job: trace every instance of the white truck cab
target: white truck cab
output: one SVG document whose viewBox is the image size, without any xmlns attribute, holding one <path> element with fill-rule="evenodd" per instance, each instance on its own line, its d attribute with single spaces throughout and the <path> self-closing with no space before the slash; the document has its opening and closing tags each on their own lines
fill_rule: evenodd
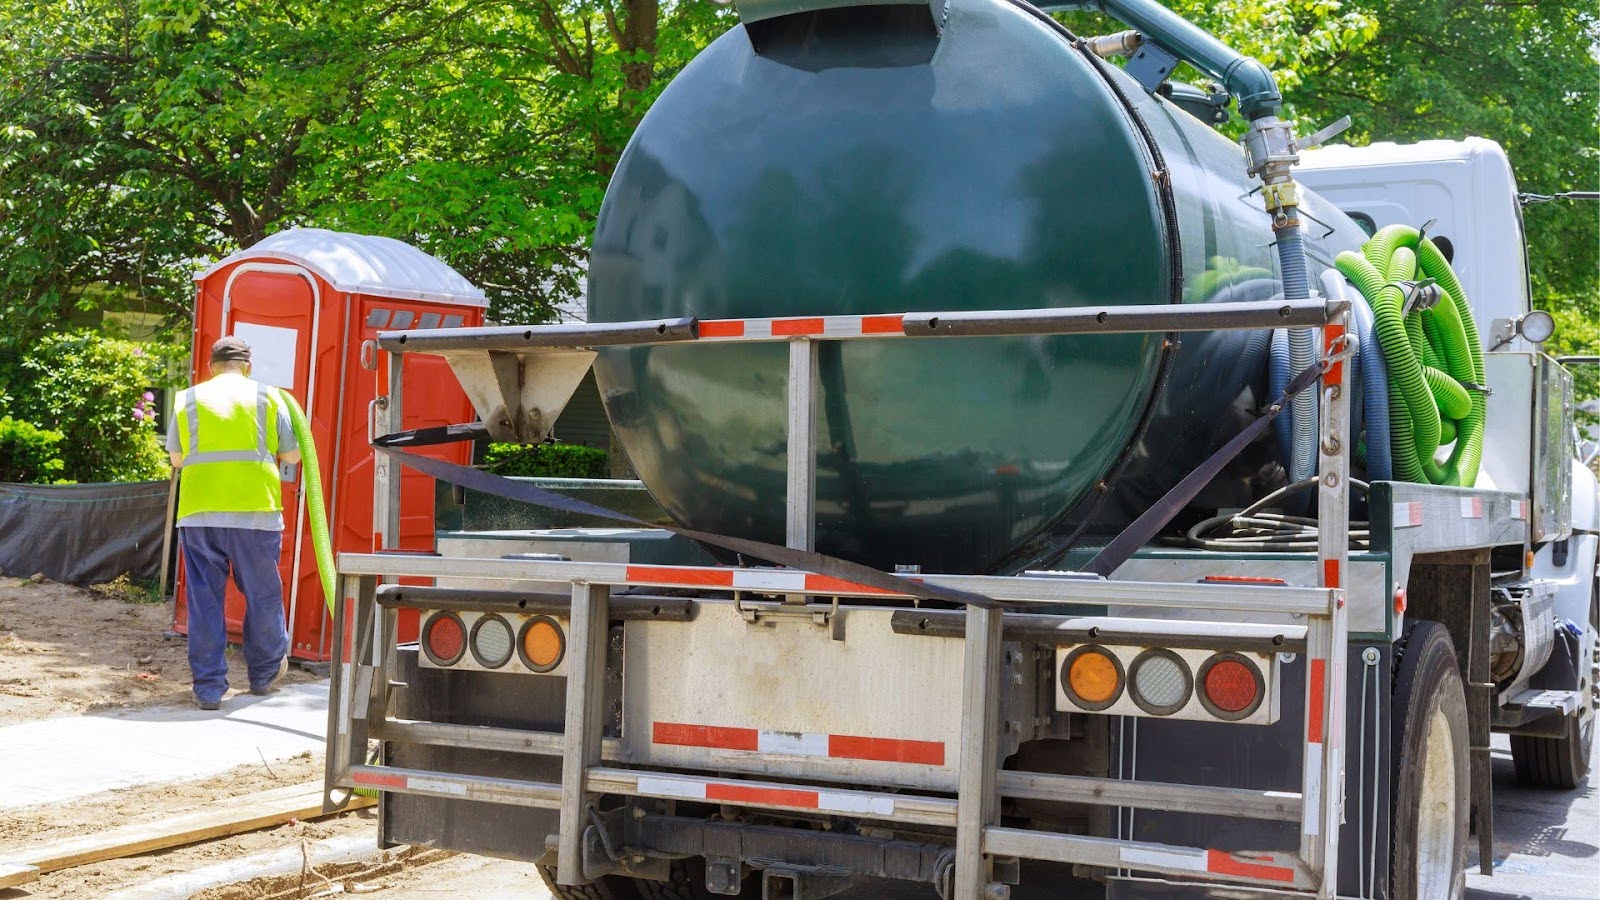
<svg viewBox="0 0 1600 900">
<path fill-rule="evenodd" d="M 1538 346 L 1515 334 L 1510 325 L 1531 309 L 1522 218 L 1514 176 L 1506 152 L 1494 141 L 1471 137 L 1461 140 L 1432 140 L 1409 144 L 1382 142 L 1363 147 L 1336 145 L 1305 152 L 1295 176 L 1372 232 L 1390 224 L 1427 225 L 1425 232 L 1437 242 L 1448 241 L 1452 265 L 1463 286 L 1478 323 L 1486 351 L 1536 351 Z"/>
</svg>

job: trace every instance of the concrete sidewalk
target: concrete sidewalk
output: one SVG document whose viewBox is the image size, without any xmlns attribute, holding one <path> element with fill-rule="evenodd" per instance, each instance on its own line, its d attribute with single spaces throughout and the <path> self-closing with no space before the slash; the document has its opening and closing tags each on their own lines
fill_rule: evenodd
<svg viewBox="0 0 1600 900">
<path fill-rule="evenodd" d="M 39 720 L 0 729 L 0 810 L 59 802 L 112 789 L 207 777 L 243 765 L 290 758 L 306 751 L 321 753 L 327 722 L 328 683 L 290 685 L 265 698 L 242 694 L 227 699 L 220 711 L 206 712 L 189 705 Z"/>
</svg>

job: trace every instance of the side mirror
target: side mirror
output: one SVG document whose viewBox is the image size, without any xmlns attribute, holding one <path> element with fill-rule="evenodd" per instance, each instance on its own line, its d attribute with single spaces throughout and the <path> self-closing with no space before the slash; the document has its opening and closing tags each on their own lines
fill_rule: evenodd
<svg viewBox="0 0 1600 900">
<path fill-rule="evenodd" d="M 1555 322 L 1550 313 L 1542 310 L 1533 310 L 1522 317 L 1518 322 L 1518 330 L 1525 339 L 1535 343 L 1541 344 L 1548 340 L 1553 334 L 1555 329 Z"/>
<path fill-rule="evenodd" d="M 1550 313 L 1542 310 L 1533 310 L 1519 317 L 1497 319 L 1493 321 L 1490 338 L 1492 346 L 1487 349 L 1491 352 L 1500 349 L 1519 336 L 1535 344 L 1542 344 L 1554 334 L 1555 322 Z"/>
</svg>

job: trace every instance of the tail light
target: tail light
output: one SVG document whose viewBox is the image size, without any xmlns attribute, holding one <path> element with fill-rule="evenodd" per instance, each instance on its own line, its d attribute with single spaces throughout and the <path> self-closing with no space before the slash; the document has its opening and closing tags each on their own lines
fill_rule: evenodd
<svg viewBox="0 0 1600 900">
<path fill-rule="evenodd" d="M 1280 661 L 1278 653 L 1245 649 L 1239 651 L 1189 646 L 1164 647 L 1116 642 L 1057 646 L 1055 708 L 1059 711 L 1261 725 L 1276 723 L 1280 715 Z"/>
<path fill-rule="evenodd" d="M 1061 668 L 1063 688 L 1074 704 L 1085 710 L 1096 711 L 1107 709 L 1116 702 L 1122 692 L 1124 677 L 1123 666 L 1114 654 L 1098 646 L 1088 645 L 1078 648 L 1068 655 Z"/>
<path fill-rule="evenodd" d="M 1202 686 L 1200 696 L 1201 701 L 1208 711 L 1220 718 L 1231 720 L 1246 718 L 1260 705 L 1264 694 L 1264 682 L 1260 669 L 1246 657 L 1238 653 L 1224 652 L 1213 655 L 1201 667 L 1199 677 Z"/>
<path fill-rule="evenodd" d="M 474 658 L 480 665 L 490 669 L 497 669 L 505 665 L 511 658 L 514 647 L 514 640 L 511 627 L 502 616 L 490 614 L 480 617 L 471 630 L 471 647 Z"/>
<path fill-rule="evenodd" d="M 553 618 L 546 616 L 534 616 L 523 625 L 518 645 L 522 663 L 534 672 L 543 673 L 553 670 L 561 663 L 565 653 L 565 636 L 560 624 Z"/>
<path fill-rule="evenodd" d="M 1165 649 L 1148 649 L 1136 657 L 1130 668 L 1131 696 L 1135 703 L 1146 712 L 1156 716 L 1167 716 L 1179 711 L 1190 701 L 1193 689 L 1193 679 L 1188 666 L 1177 654 Z"/>
<path fill-rule="evenodd" d="M 437 666 L 450 666 L 460 661 L 465 651 L 467 633 L 460 617 L 453 612 L 435 612 L 427 619 L 422 632 L 421 647 L 429 659 Z"/>
<path fill-rule="evenodd" d="M 564 620 L 549 615 L 467 611 L 441 611 L 423 611 L 419 643 L 422 653 L 418 662 L 424 668 L 465 670 L 527 674 L 564 674 L 566 643 Z"/>
</svg>

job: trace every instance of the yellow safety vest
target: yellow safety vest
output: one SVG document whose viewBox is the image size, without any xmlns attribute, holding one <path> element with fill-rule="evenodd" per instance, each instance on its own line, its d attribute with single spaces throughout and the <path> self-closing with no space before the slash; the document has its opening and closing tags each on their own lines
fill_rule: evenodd
<svg viewBox="0 0 1600 900">
<path fill-rule="evenodd" d="M 281 512 L 281 477 L 276 461 L 278 445 L 277 422 L 279 400 L 275 389 L 228 371 L 182 392 L 176 407 L 176 433 L 183 449 L 178 519 L 194 513 L 221 512 Z"/>
</svg>

